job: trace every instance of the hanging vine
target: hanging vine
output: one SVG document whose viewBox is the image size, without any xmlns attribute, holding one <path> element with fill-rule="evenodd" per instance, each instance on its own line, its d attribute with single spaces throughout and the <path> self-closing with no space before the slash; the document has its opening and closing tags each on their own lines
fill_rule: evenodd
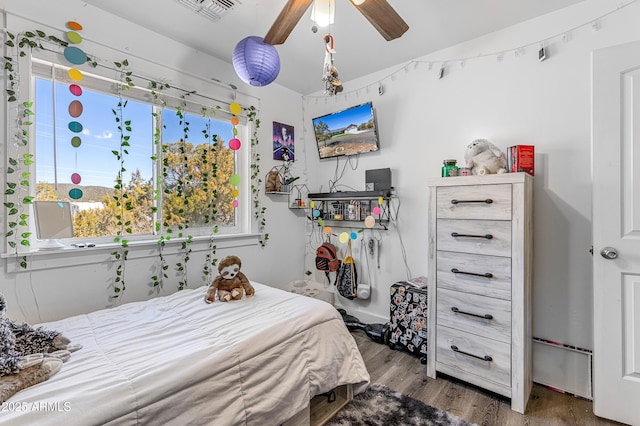
<svg viewBox="0 0 640 426">
<path fill-rule="evenodd" d="M 54 36 L 48 35 L 39 29 L 18 34 L 7 32 L 7 39 L 4 43 L 10 53 L 3 57 L 4 63 L 4 69 L 7 76 L 7 86 L 5 90 L 9 106 L 15 104 L 15 108 L 8 108 L 16 119 L 10 131 L 10 137 L 14 149 L 13 153 L 7 148 L 7 161 L 4 205 L 6 209 L 8 230 L 5 234 L 8 246 L 13 249 L 18 257 L 19 247 L 29 247 L 32 233 L 28 230 L 29 214 L 29 207 L 32 203 L 34 198 L 30 193 L 30 169 L 34 162 L 34 156 L 29 151 L 28 147 L 31 137 L 29 130 L 33 124 L 34 114 L 32 110 L 33 102 L 27 101 L 19 102 L 21 82 L 20 77 L 20 58 L 26 57 L 30 51 L 37 48 L 44 49 L 43 43 L 49 42 L 66 48 L 68 43 Z M 23 255 L 19 263 L 22 268 L 27 268 L 27 256 Z"/>
<path fill-rule="evenodd" d="M 112 110 L 117 126 L 120 141 L 118 149 L 111 150 L 119 163 L 119 168 L 114 189 L 113 198 L 119 210 L 115 217 L 117 228 L 114 242 L 119 243 L 119 247 L 111 253 L 116 264 L 116 276 L 114 281 L 112 298 L 118 299 L 126 289 L 125 278 L 125 270 L 128 253 L 128 241 L 124 236 L 132 234 L 131 221 L 126 213 L 134 209 L 123 182 L 123 175 L 126 171 L 125 160 L 130 144 L 130 135 L 132 131 L 131 120 L 125 120 L 125 111 L 128 101 L 124 98 L 123 93 L 135 86 L 131 77 L 132 72 L 128 70 L 128 59 L 121 62 L 113 62 L 118 71 L 118 102 L 116 108 Z"/>
<path fill-rule="evenodd" d="M 162 233 L 163 230 L 160 222 L 157 218 L 158 214 L 162 215 L 158 208 L 162 194 L 161 189 L 164 183 L 164 178 L 166 175 L 166 169 L 163 169 L 162 173 L 156 173 L 156 184 L 153 190 L 153 201 L 152 212 L 156 217 L 154 224 L 155 233 L 161 234 L 157 241 L 159 254 L 159 262 L 157 273 L 151 277 L 151 283 L 154 288 L 162 288 L 164 280 L 168 278 L 167 271 L 169 266 L 164 255 L 164 251 L 167 239 Z M 154 131 L 153 138 L 154 148 L 154 153 L 151 157 L 153 164 L 157 164 L 158 157 L 156 154 L 160 148 L 161 153 L 166 152 L 166 147 L 161 143 L 162 127 L 162 115 L 153 110 L 152 114 L 154 122 Z M 166 107 L 166 101 L 161 95 L 164 90 L 170 89 L 170 85 L 166 83 L 152 81 L 149 86 L 152 95 L 156 104 L 163 109 Z"/>
<path fill-rule="evenodd" d="M 186 145 L 189 135 L 189 123 L 186 119 L 186 97 L 191 93 L 186 93 L 181 96 L 181 105 L 177 108 L 176 113 L 179 119 L 179 125 L 182 127 L 183 135 L 178 144 L 178 166 L 179 170 L 176 183 L 176 195 L 181 204 L 178 210 L 179 219 L 178 228 L 179 231 L 178 238 L 185 238 L 181 243 L 181 253 L 182 261 L 176 262 L 176 270 L 182 276 L 178 283 L 178 290 L 184 290 L 188 285 L 188 274 L 187 265 L 190 258 L 191 248 L 190 246 L 193 241 L 193 236 L 184 234 L 188 229 L 190 224 L 188 216 L 185 212 L 188 211 L 189 199 L 187 192 L 188 185 L 192 180 L 193 177 L 190 172 Z"/>
<path fill-rule="evenodd" d="M 215 243 L 214 236 L 218 231 L 218 227 L 216 220 L 218 211 L 217 207 L 218 197 L 217 182 L 216 182 L 218 166 L 217 162 L 218 136 L 211 132 L 211 124 L 210 120 L 206 120 L 206 127 L 202 130 L 203 136 L 207 143 L 206 148 L 201 151 L 201 160 L 203 165 L 202 180 L 202 184 L 204 192 L 212 195 L 207 200 L 206 211 L 204 217 L 204 223 L 211 225 L 211 231 L 208 243 L 208 249 L 206 254 L 202 272 L 206 278 L 213 274 L 212 270 L 214 270 L 217 263 L 217 258 L 215 258 L 217 247 Z M 202 107 L 202 117 L 209 118 L 216 114 L 213 110 Z M 211 164 L 209 164 L 209 158 L 212 158 Z"/>
<path fill-rule="evenodd" d="M 254 217 L 258 224 L 258 230 L 261 234 L 259 242 L 262 247 L 265 247 L 270 235 L 264 232 L 266 228 L 266 207 L 261 205 L 260 192 L 262 185 L 262 181 L 259 163 L 260 163 L 260 155 L 258 151 L 258 146 L 259 142 L 258 135 L 258 130 L 260 126 L 260 120 L 257 116 L 257 110 L 253 105 L 247 108 L 247 117 L 249 122 L 252 123 L 251 148 L 251 188 L 253 200 L 254 213 Z"/>
</svg>

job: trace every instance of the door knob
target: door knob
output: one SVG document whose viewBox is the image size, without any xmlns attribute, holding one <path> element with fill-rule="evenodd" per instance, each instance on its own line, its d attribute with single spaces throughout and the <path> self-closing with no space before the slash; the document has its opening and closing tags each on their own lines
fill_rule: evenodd
<svg viewBox="0 0 640 426">
<path fill-rule="evenodd" d="M 614 259 L 618 257 L 618 254 L 615 248 L 609 247 L 604 247 L 600 252 L 601 256 L 604 258 L 609 260 Z"/>
</svg>

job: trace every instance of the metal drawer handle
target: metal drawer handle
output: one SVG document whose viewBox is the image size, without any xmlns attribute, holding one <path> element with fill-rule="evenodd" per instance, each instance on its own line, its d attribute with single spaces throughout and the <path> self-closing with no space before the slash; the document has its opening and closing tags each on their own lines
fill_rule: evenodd
<svg viewBox="0 0 640 426">
<path fill-rule="evenodd" d="M 492 204 L 494 200 L 490 199 L 480 200 L 462 200 L 452 199 L 451 202 L 451 204 L 458 205 L 456 204 L 465 203 L 479 203 Z"/>
<path fill-rule="evenodd" d="M 452 345 L 451 344 L 451 349 L 455 352 L 475 358 L 480 360 L 487 361 L 489 362 L 493 360 L 491 356 L 488 355 L 480 356 L 463 351 L 459 350 L 458 346 Z"/>
<path fill-rule="evenodd" d="M 455 313 L 457 313 L 466 315 L 480 318 L 490 320 L 494 317 L 490 314 L 483 314 L 485 315 L 480 314 L 476 314 L 458 310 L 460 309 L 454 306 L 450 309 Z"/>
<path fill-rule="evenodd" d="M 452 232 L 451 235 L 451 236 L 455 238 L 460 237 L 479 238 L 484 238 L 489 240 L 493 239 L 493 235 L 491 234 L 480 235 L 466 234 L 460 234 L 456 232 Z"/>
<path fill-rule="evenodd" d="M 467 275 L 478 276 L 488 278 L 492 278 L 494 274 L 490 273 L 477 273 L 461 271 L 456 268 L 452 268 L 451 271 L 452 273 L 457 274 L 463 274 Z"/>
</svg>

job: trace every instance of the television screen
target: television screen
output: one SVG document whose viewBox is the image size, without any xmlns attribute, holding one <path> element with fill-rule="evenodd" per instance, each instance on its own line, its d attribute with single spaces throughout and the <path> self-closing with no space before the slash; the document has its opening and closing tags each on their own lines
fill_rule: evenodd
<svg viewBox="0 0 640 426">
<path fill-rule="evenodd" d="M 372 102 L 351 107 L 347 109 L 322 116 L 313 119 L 315 137 L 320 159 L 330 158 L 345 155 L 352 155 L 361 153 L 377 151 L 379 147 L 377 128 Z"/>
</svg>

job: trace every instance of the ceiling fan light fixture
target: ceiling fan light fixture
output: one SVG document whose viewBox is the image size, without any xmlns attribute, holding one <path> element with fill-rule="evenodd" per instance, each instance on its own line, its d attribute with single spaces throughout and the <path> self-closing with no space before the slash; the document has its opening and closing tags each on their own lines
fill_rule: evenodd
<svg viewBox="0 0 640 426">
<path fill-rule="evenodd" d="M 312 8 L 311 16 L 311 20 L 315 22 L 319 27 L 325 27 L 334 23 L 335 11 L 335 5 L 334 0 L 314 0 Z"/>
</svg>

